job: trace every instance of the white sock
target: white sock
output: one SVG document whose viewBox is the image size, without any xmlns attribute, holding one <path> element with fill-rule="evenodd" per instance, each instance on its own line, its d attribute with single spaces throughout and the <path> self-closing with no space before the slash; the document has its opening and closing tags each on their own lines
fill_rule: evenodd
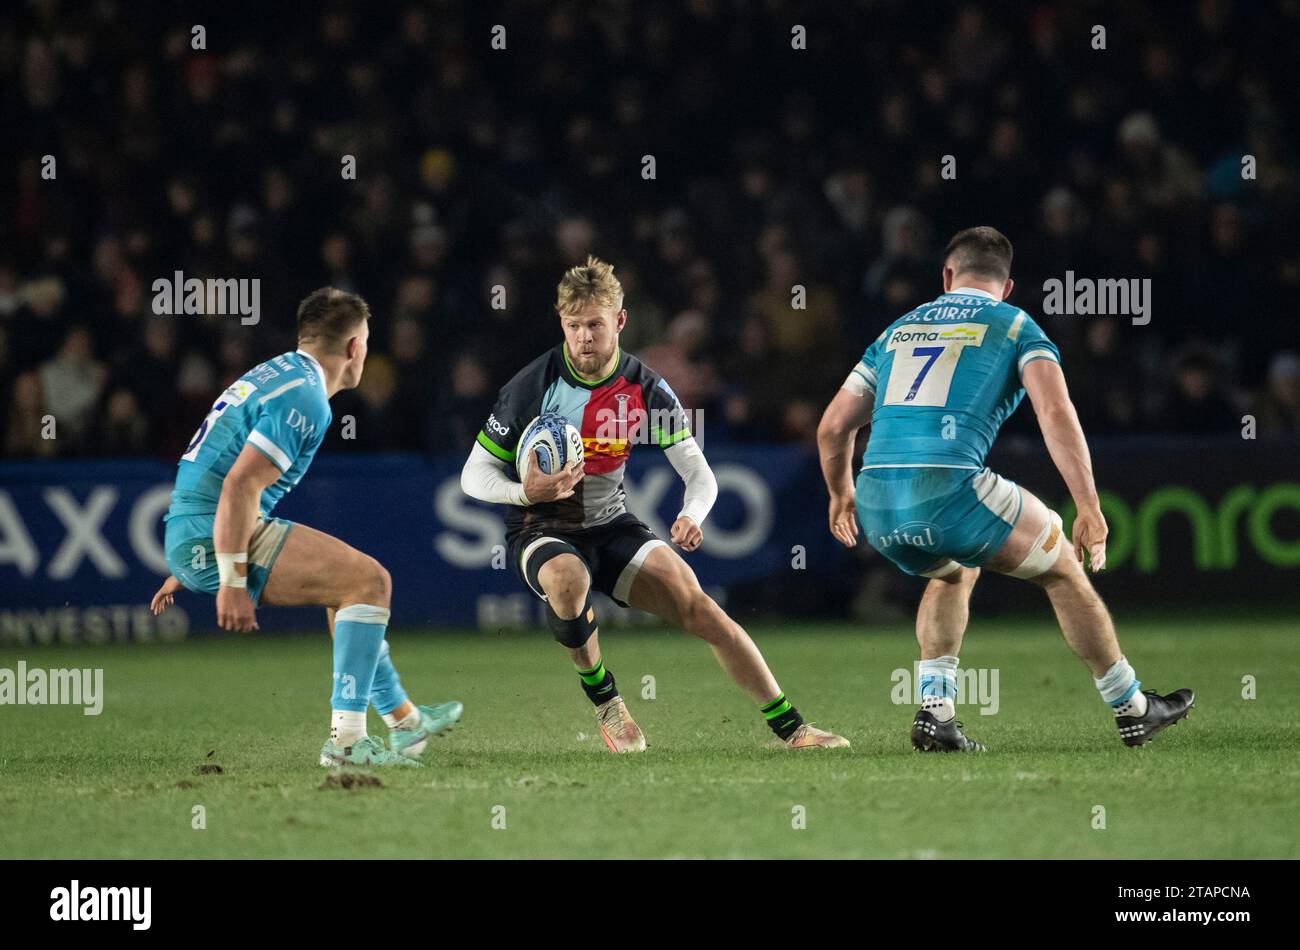
<svg viewBox="0 0 1300 950">
<path fill-rule="evenodd" d="M 366 715 L 365 711 L 340 710 L 332 710 L 331 739 L 336 746 L 343 747 L 351 746 L 361 739 L 367 736 Z"/>
<path fill-rule="evenodd" d="M 419 725 L 421 718 L 418 707 L 410 713 L 399 720 L 393 712 L 381 714 L 383 720 L 390 730 L 414 731 Z"/>
<path fill-rule="evenodd" d="M 952 697 L 931 697 L 923 697 L 922 709 L 930 713 L 940 722 L 947 722 L 955 718 L 955 705 Z"/>
<path fill-rule="evenodd" d="M 1146 714 L 1148 703 L 1146 695 L 1140 691 L 1134 693 L 1130 699 L 1112 707 L 1116 717 L 1130 716 L 1140 718 Z"/>
<path fill-rule="evenodd" d="M 922 659 L 918 665 L 918 675 L 922 691 L 922 710 L 932 713 L 939 722 L 949 722 L 955 715 L 956 680 L 959 661 L 957 656 L 942 656 L 931 659 Z"/>
<path fill-rule="evenodd" d="M 1124 656 L 1120 657 L 1100 678 L 1094 678 L 1094 682 L 1103 699 L 1111 706 L 1116 717 L 1128 716 L 1139 717 L 1145 715 L 1148 706 L 1147 697 L 1140 690 L 1141 683 L 1137 680 L 1135 672 Z"/>
</svg>

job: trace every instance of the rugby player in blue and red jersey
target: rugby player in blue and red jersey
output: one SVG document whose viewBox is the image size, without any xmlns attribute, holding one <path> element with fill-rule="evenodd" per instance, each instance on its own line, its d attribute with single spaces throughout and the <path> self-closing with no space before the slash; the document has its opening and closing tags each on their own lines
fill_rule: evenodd
<svg viewBox="0 0 1300 950">
<path fill-rule="evenodd" d="M 594 705 L 602 737 L 613 752 L 641 752 L 647 745 L 602 659 L 592 590 L 601 591 L 619 604 L 645 610 L 707 642 L 726 673 L 753 698 L 773 732 L 790 748 L 848 746 L 846 739 L 807 724 L 782 691 L 747 632 L 704 592 L 687 562 L 626 508 L 622 474 L 634 444 L 657 445 L 685 482 L 684 501 L 669 536 L 683 552 L 695 551 L 703 541 L 702 525 L 717 495 L 716 481 L 688 425 L 685 411 L 663 378 L 618 345 L 627 318 L 621 286 L 610 265 L 593 257 L 567 271 L 559 285 L 556 309 L 565 339 L 520 370 L 502 389 L 462 473 L 462 488 L 473 498 L 505 505 L 509 567 L 533 594 L 545 602 L 550 630 L 568 651 L 585 692 Z M 549 476 L 532 464 L 521 483 L 515 457 L 520 440 L 531 421 L 545 412 L 558 413 L 581 433 L 585 458 Z"/>
</svg>

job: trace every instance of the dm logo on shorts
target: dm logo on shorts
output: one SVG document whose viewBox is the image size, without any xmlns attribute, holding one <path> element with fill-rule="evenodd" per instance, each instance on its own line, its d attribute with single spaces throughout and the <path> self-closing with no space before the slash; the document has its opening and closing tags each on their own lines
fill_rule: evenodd
<svg viewBox="0 0 1300 950">
<path fill-rule="evenodd" d="M 889 533 L 877 535 L 873 533 L 868 535 L 868 542 L 877 549 L 887 548 L 895 544 L 912 546 L 923 549 L 935 549 L 943 542 L 943 533 L 937 525 L 925 522 L 909 522 L 897 527 Z"/>
</svg>

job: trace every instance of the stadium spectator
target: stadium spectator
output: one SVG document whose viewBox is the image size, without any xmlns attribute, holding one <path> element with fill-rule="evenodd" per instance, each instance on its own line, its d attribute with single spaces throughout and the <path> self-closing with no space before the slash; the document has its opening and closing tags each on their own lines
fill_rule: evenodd
<svg viewBox="0 0 1300 950">
<path fill-rule="evenodd" d="M 57 426 L 53 431 L 55 438 L 46 438 L 47 409 L 44 403 L 41 382 L 37 373 L 29 372 L 16 377 L 13 382 L 5 435 L 5 453 L 8 458 L 34 458 L 53 457 L 57 450 Z"/>
<path fill-rule="evenodd" d="M 1288 225 L 1299 209 L 1288 64 L 1272 56 L 1271 5 L 1199 6 L 1170 34 L 1155 0 L 1133 0 L 1124 19 L 1125 56 L 1100 56 L 1078 41 L 1090 24 L 1078 6 L 1049 0 L 1024 17 L 994 17 L 973 3 L 941 2 L 922 15 L 904 5 L 762 5 L 730 18 L 731 4 L 550 6 L 506 2 L 513 55 L 491 56 L 468 39 L 478 27 L 468 8 L 320 9 L 292 29 L 272 29 L 265 18 L 221 17 L 219 43 L 194 51 L 187 22 L 158 0 L 60 14 L 62 4 L 9 5 L 0 15 L 0 35 L 31 38 L 0 53 L 0 90 L 12 146 L 0 161 L 0 330 L 8 337 L 0 403 L 6 456 L 77 452 L 72 433 L 92 417 L 121 420 L 122 451 L 171 456 L 221 389 L 260 355 L 292 348 L 295 303 L 325 281 L 363 293 L 374 308 L 373 348 L 393 372 L 350 404 L 359 423 L 386 404 L 400 419 L 363 425 L 345 448 L 434 450 L 447 435 L 427 383 L 462 375 L 455 411 L 469 413 L 481 368 L 490 388 L 556 341 L 552 297 L 561 270 L 593 249 L 616 264 L 628 292 L 627 348 L 673 356 L 672 323 L 684 312 L 708 351 L 660 368 L 671 384 L 722 410 L 709 438 L 804 438 L 798 398 L 824 403 L 853 359 L 887 321 L 936 292 L 941 241 L 965 225 L 995 223 L 1016 241 L 1014 302 L 1035 313 L 1078 369 L 1070 380 L 1091 435 L 1217 424 L 1176 419 L 1178 405 L 1219 411 L 1225 391 L 1240 392 L 1286 430 L 1286 376 L 1275 382 L 1265 340 L 1286 340 L 1293 320 L 1273 305 L 1300 290 L 1300 235 Z M 222 315 L 172 317 L 170 340 L 150 316 L 153 280 L 181 270 L 188 277 L 260 277 L 263 320 L 248 327 Z M 1154 319 L 1146 326 L 1041 315 L 1042 283 L 1072 270 L 1081 277 L 1152 279 Z M 51 445 L 13 413 L 43 408 L 21 376 L 48 366 L 72 426 Z M 1180 368 L 1168 406 L 1145 404 L 1164 388 L 1160 355 L 1208 341 L 1222 365 Z M 816 57 L 773 56 L 771 44 L 797 10 L 817 44 Z M 89 328 L 89 354 L 56 357 L 77 323 Z M 103 389 L 67 370 L 71 365 L 111 367 Z M 140 368 L 174 398 L 144 397 L 132 369 Z M 150 439 L 124 422 L 130 389 Z M 849 70 L 859 81 L 828 94 L 826 75 Z M 806 310 L 790 308 L 794 284 L 807 288 Z M 356 158 L 356 178 L 340 176 L 341 156 Z M 956 156 L 955 177 L 940 174 L 945 154 Z M 1255 158 L 1256 177 L 1243 176 L 1243 156 Z M 727 19 L 728 43 L 708 42 Z M 713 380 L 690 379 L 711 361 Z M 1194 396 L 1209 374 L 1212 394 Z"/>
<path fill-rule="evenodd" d="M 1177 354 L 1174 360 L 1173 383 L 1158 418 L 1160 428 L 1166 432 L 1216 434 L 1239 433 L 1242 419 L 1225 392 L 1222 381 L 1222 366 L 1211 349 L 1193 345 Z"/>
<path fill-rule="evenodd" d="M 1300 437 L 1300 356 L 1291 351 L 1275 354 L 1269 369 L 1266 388 L 1257 401 L 1256 412 L 1260 435 Z"/>
<path fill-rule="evenodd" d="M 87 447 L 92 428 L 95 407 L 106 380 L 107 369 L 94 358 L 92 335 L 85 325 L 76 325 L 67 335 L 55 356 L 41 365 L 38 371 L 42 404 L 57 421 L 57 438 L 74 453 Z"/>
</svg>

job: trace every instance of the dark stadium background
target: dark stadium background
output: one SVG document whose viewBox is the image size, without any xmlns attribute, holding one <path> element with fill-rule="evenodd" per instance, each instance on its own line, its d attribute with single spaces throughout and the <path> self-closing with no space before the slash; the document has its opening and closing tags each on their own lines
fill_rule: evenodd
<svg viewBox="0 0 1300 950">
<path fill-rule="evenodd" d="M 866 550 L 844 556 L 829 541 L 812 436 L 821 410 L 866 344 L 896 315 L 939 292 L 940 248 L 957 228 L 992 223 L 1016 243 L 1014 296 L 1059 344 L 1122 550 L 1101 589 L 1119 602 L 1295 603 L 1294 569 L 1300 562 L 1300 339 L 1293 307 L 1300 285 L 1294 62 L 1300 3 L 781 3 L 777 2 L 193 5 L 101 1 L 9 3 L 0 14 L 0 90 L 4 119 L 0 202 L 0 513 L 7 544 L 0 568 L 4 638 L 25 643 L 36 611 L 146 603 L 159 578 L 141 557 L 132 500 L 168 481 L 172 466 L 217 393 L 255 362 L 292 347 L 293 308 L 308 291 L 327 283 L 364 294 L 375 313 L 363 387 L 334 399 L 335 426 L 312 472 L 279 514 L 326 526 L 391 565 L 413 620 L 485 622 L 483 604 L 451 617 L 430 606 L 441 588 L 519 593 L 504 575 L 451 566 L 429 534 L 450 531 L 435 496 L 463 461 L 501 383 L 558 337 L 551 301 L 560 272 L 592 251 L 616 264 L 631 316 L 622 344 L 665 375 L 687 406 L 703 413 L 705 450 L 774 483 L 775 522 L 756 554 L 698 559 L 702 580 L 755 611 L 897 619 L 910 609 L 916 586 Z M 260 278 L 262 322 L 245 327 L 233 316 L 154 316 L 151 282 L 180 270 L 188 277 Z M 1067 271 L 1089 278 L 1151 278 L 1153 319 L 1044 315 L 1042 283 Z M 54 567 L 66 530 L 49 498 L 60 487 L 84 507 L 100 488 L 113 496 L 101 528 L 123 565 L 81 557 L 70 575 Z M 1025 406 L 1007 424 L 992 464 L 1058 505 L 1067 500 Z M 1015 588 L 994 582 L 978 592 L 985 606 L 1015 607 Z M 15 520 L 31 539 L 36 561 L 15 552 Z M 193 626 L 211 624 L 209 604 L 188 599 Z M 813 570 L 790 570 L 794 546 L 806 546 Z M 793 284 L 807 288 L 807 310 L 789 309 Z M 1107 24 L 1107 49 L 1091 48 L 1092 24 Z M 490 48 L 492 25 L 507 25 L 507 49 Z M 357 180 L 341 179 L 340 156 L 356 156 Z M 807 27 L 808 49 L 791 49 L 792 25 Z M 191 49 L 191 25 L 205 26 L 207 50 Z M 57 179 L 41 179 L 42 156 L 57 157 Z M 725 496 L 714 520 L 742 519 Z M 58 438 L 41 438 L 45 415 L 58 419 Z M 955 181 L 939 176 L 947 154 L 957 158 Z M 662 463 L 643 450 L 636 478 Z M 656 179 L 642 179 L 642 156 L 655 156 Z M 341 417 L 356 419 L 355 439 L 340 438 Z M 508 307 L 490 307 L 492 287 L 504 286 Z M 1256 158 L 1257 177 L 1242 179 L 1244 155 Z"/>
</svg>

